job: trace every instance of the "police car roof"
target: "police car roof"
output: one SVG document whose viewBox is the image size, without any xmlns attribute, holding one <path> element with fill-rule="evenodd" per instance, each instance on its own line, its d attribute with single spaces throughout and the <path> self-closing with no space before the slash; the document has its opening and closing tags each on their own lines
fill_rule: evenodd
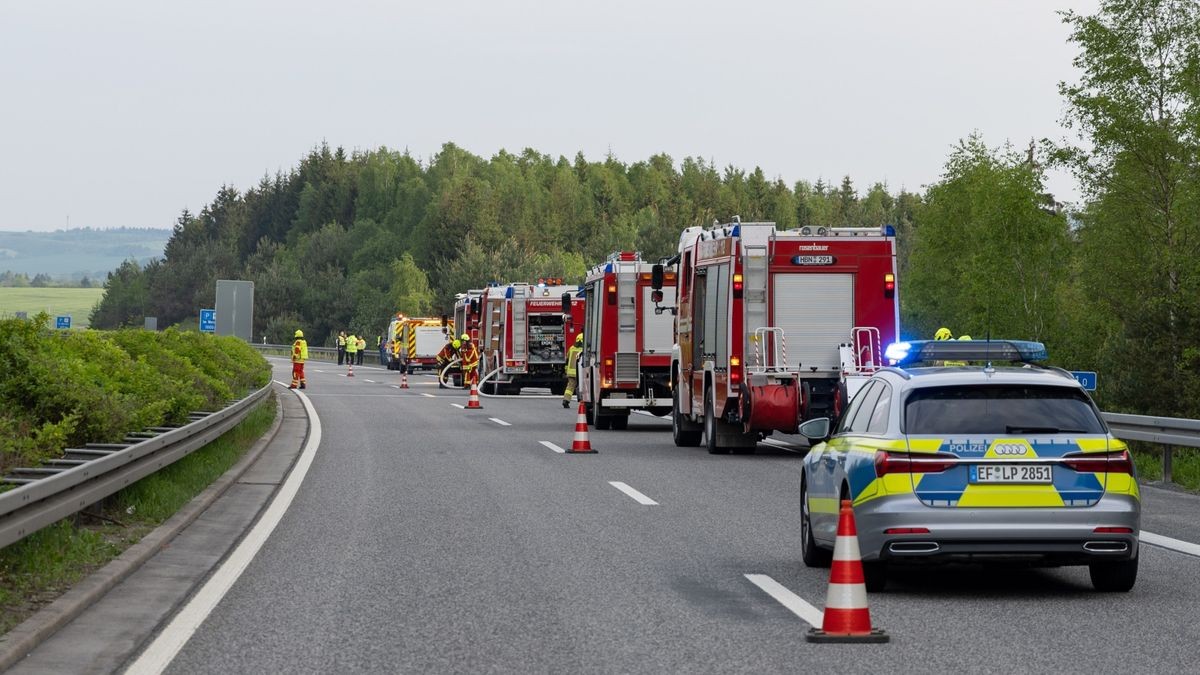
<svg viewBox="0 0 1200 675">
<path fill-rule="evenodd" d="M 882 369 L 879 373 L 888 373 L 907 382 L 905 386 L 909 388 L 917 388 L 941 386 L 1003 384 L 1022 384 L 1052 386 L 1080 387 L 1079 383 L 1067 372 L 1056 368 L 1032 365 L 995 367 L 989 369 L 982 365 L 967 365 L 965 366 L 922 366 L 902 368 L 890 367 Z"/>
</svg>

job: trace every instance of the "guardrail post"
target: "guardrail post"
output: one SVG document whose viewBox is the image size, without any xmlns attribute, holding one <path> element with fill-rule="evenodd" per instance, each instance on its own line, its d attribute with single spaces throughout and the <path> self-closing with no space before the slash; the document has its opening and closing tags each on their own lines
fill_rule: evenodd
<svg viewBox="0 0 1200 675">
<path fill-rule="evenodd" d="M 1173 449 L 1171 445 L 1164 445 L 1163 448 L 1162 471 L 1164 483 L 1172 483 L 1172 459 Z"/>
</svg>

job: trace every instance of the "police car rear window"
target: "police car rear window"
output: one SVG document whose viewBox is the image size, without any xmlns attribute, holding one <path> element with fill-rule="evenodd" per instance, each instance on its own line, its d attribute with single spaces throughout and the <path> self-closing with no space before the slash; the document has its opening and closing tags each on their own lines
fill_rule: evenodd
<svg viewBox="0 0 1200 675">
<path fill-rule="evenodd" d="M 984 434 L 991 435 L 1041 435 L 1054 433 L 1103 434 L 1104 428 L 1093 405 L 1081 390 L 1065 387 L 1014 385 L 923 387 L 912 392 L 906 401 L 904 415 L 905 433 L 912 435 Z"/>
</svg>

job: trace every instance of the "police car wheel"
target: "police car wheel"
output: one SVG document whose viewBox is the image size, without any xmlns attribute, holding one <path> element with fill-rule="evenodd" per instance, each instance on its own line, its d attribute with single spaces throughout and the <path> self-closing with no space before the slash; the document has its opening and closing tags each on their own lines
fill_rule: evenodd
<svg viewBox="0 0 1200 675">
<path fill-rule="evenodd" d="M 1089 573 L 1094 589 L 1103 592 L 1129 592 L 1136 583 L 1138 564 L 1137 556 L 1129 560 L 1096 562 L 1089 565 Z"/>
<path fill-rule="evenodd" d="M 812 532 L 810 510 L 808 504 L 806 478 L 802 476 L 800 497 L 802 506 L 801 521 L 801 547 L 802 560 L 807 567 L 826 568 L 830 566 L 832 558 L 832 551 L 818 547 Z"/>
<path fill-rule="evenodd" d="M 862 562 L 865 589 L 869 592 L 880 592 L 885 590 L 887 582 L 887 561 L 875 560 Z"/>
</svg>

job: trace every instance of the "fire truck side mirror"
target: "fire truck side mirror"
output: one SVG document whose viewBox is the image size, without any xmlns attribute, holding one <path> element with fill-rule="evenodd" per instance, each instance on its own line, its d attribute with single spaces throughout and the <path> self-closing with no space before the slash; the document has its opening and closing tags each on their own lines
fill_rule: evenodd
<svg viewBox="0 0 1200 675">
<path fill-rule="evenodd" d="M 572 297 L 570 293 L 563 293 L 561 297 L 561 309 L 562 313 L 567 314 L 571 314 L 571 307 Z"/>
<path fill-rule="evenodd" d="M 652 289 L 658 291 L 662 289 L 664 282 L 664 267 L 660 264 L 656 264 L 652 267 L 651 284 Z"/>
<path fill-rule="evenodd" d="M 479 311 L 479 303 L 478 299 L 471 299 L 470 302 L 470 310 L 472 314 L 477 314 Z"/>
<path fill-rule="evenodd" d="M 447 328 L 449 323 L 448 315 L 442 313 L 441 318 L 441 324 L 442 328 Z"/>
<path fill-rule="evenodd" d="M 651 294 L 651 300 L 656 303 L 662 303 L 664 296 L 663 290 L 653 290 Z"/>
</svg>

